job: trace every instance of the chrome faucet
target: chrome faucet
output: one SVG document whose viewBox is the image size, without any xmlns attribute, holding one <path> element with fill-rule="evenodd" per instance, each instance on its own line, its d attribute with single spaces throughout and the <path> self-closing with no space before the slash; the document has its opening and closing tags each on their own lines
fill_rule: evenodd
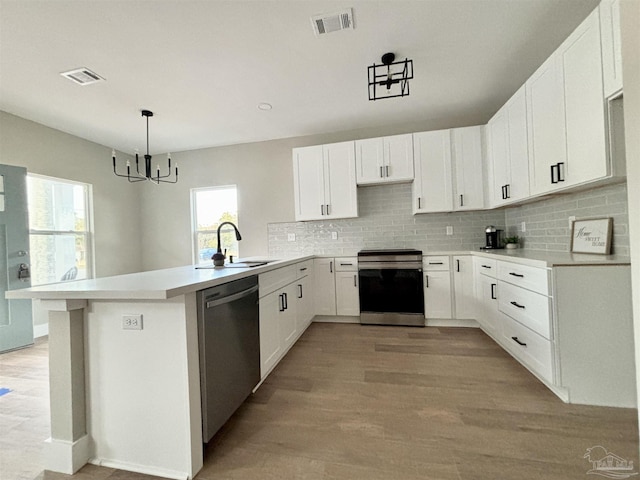
<svg viewBox="0 0 640 480">
<path fill-rule="evenodd" d="M 221 238 L 220 234 L 221 230 L 224 225 L 230 225 L 234 228 L 235 232 L 236 238 L 239 242 L 242 238 L 237 226 L 231 222 L 225 221 L 227 222 L 222 222 L 219 226 L 217 230 L 217 251 L 212 257 L 215 266 L 223 266 L 224 264 L 225 256 L 222 252 L 221 245 Z"/>
</svg>

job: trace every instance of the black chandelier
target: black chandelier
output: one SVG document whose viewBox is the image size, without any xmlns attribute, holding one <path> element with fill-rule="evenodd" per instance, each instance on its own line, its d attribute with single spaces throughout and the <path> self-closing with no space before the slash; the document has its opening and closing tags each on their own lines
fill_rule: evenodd
<svg viewBox="0 0 640 480">
<path fill-rule="evenodd" d="M 394 62 L 395 58 L 395 54 L 391 53 L 386 53 L 381 58 L 382 64 L 378 65 L 374 64 L 368 67 L 368 80 L 369 100 L 375 100 L 387 98 L 401 97 L 409 95 L 409 80 L 413 78 L 413 61 L 405 58 L 405 60 Z"/>
<path fill-rule="evenodd" d="M 129 159 L 126 163 L 127 174 L 121 174 L 116 171 L 116 152 L 112 149 L 113 171 L 116 176 L 127 178 L 130 183 L 148 180 L 157 184 L 161 183 L 177 183 L 178 179 L 178 167 L 176 163 L 175 168 L 175 177 L 171 180 L 172 175 L 171 168 L 171 154 L 167 153 L 168 165 L 168 172 L 165 176 L 160 174 L 160 165 L 156 166 L 156 175 L 153 177 L 151 163 L 152 157 L 149 153 L 149 117 L 153 116 L 153 112 L 146 110 L 141 110 L 142 117 L 146 117 L 146 129 L 147 133 L 146 140 L 146 153 L 144 156 L 144 172 L 140 173 L 139 162 L 139 155 L 137 149 L 135 155 L 135 172 L 131 172 L 131 167 Z"/>
</svg>

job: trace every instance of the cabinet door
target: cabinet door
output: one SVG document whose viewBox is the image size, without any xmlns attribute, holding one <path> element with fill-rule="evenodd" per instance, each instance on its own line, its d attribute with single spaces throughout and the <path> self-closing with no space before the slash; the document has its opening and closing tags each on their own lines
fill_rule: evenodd
<svg viewBox="0 0 640 480">
<path fill-rule="evenodd" d="M 602 56 L 604 88 L 604 96 L 608 98 L 618 93 L 623 88 L 622 77 L 622 65 L 621 42 L 620 19 L 620 0 L 602 0 L 599 5 L 600 14 Z"/>
<path fill-rule="evenodd" d="M 471 255 L 464 255 L 462 256 L 453 256 L 453 263 L 454 292 L 455 304 L 455 318 L 460 319 L 475 319 L 477 313 L 474 289 L 473 268 L 473 261 Z"/>
<path fill-rule="evenodd" d="M 280 293 L 276 291 L 260 299 L 259 304 L 260 345 L 261 373 L 261 378 L 265 377 L 281 357 L 283 350 L 279 327 L 279 317 L 282 306 Z"/>
<path fill-rule="evenodd" d="M 528 197 L 530 192 L 529 187 L 529 161 L 527 119 L 526 88 L 523 85 L 506 104 L 508 141 L 508 180 L 505 192 L 508 201 L 513 201 L 523 199 Z"/>
<path fill-rule="evenodd" d="M 335 275 L 335 266 L 333 258 L 316 258 L 314 261 L 314 293 L 315 315 L 336 315 Z"/>
<path fill-rule="evenodd" d="M 476 297 L 478 304 L 478 313 L 476 318 L 479 324 L 489 333 L 498 339 L 500 333 L 498 325 L 499 320 L 497 294 L 497 280 L 488 276 L 479 273 L 475 276 L 476 284 Z"/>
<path fill-rule="evenodd" d="M 425 293 L 424 297 L 425 301 L 425 315 L 427 319 L 431 318 L 448 319 L 452 319 L 451 277 L 450 279 L 450 272 L 446 271 L 431 271 L 425 274 L 425 282 L 424 280 Z"/>
<path fill-rule="evenodd" d="M 603 89 L 599 17 L 597 8 L 572 34 L 560 47 L 560 56 L 563 70 L 566 128 L 567 158 L 565 187 L 604 177 L 608 174 L 608 168 L 605 134 L 605 109 Z"/>
<path fill-rule="evenodd" d="M 451 130 L 453 149 L 452 155 L 455 172 L 455 183 L 454 210 L 474 210 L 484 208 L 483 173 L 483 149 L 482 140 L 484 127 L 480 126 L 460 128 Z"/>
<path fill-rule="evenodd" d="M 442 130 L 438 131 L 414 133 L 414 164 L 416 177 L 412 187 L 413 197 L 413 213 L 445 212 L 453 210 L 450 130 Z"/>
<path fill-rule="evenodd" d="M 285 351 L 292 345 L 297 337 L 297 301 L 298 291 L 297 284 L 293 283 L 278 292 L 283 298 L 284 310 L 279 312 L 279 330 L 281 343 Z"/>
<path fill-rule="evenodd" d="M 384 172 L 388 181 L 398 182 L 401 181 L 410 181 L 414 179 L 413 146 L 413 136 L 409 134 L 386 137 L 384 139 L 385 159 Z"/>
<path fill-rule="evenodd" d="M 312 289 L 310 288 L 312 277 L 306 276 L 296 281 L 296 286 L 297 290 L 296 294 L 297 302 L 296 312 L 298 333 L 300 334 L 306 330 L 310 324 L 314 315 L 313 295 Z"/>
<path fill-rule="evenodd" d="M 293 149 L 293 158 L 295 217 L 296 221 L 319 219 L 323 218 L 325 200 L 323 148 L 322 145 Z"/>
<path fill-rule="evenodd" d="M 374 184 L 384 182 L 385 177 L 384 160 L 384 142 L 382 137 L 355 141 L 356 171 L 357 184 Z"/>
<path fill-rule="evenodd" d="M 360 314 L 358 282 L 358 275 L 357 271 L 340 271 L 335 273 L 336 285 L 336 305 L 337 315 L 354 316 L 359 316 Z"/>
<path fill-rule="evenodd" d="M 563 176 L 566 159 L 566 140 L 563 81 L 559 56 L 554 53 L 532 76 L 526 83 L 526 88 L 528 124 L 530 183 L 531 193 L 535 194 L 549 192 L 563 187 L 564 183 L 557 180 Z M 558 170 L 562 170 L 559 175 Z"/>
<path fill-rule="evenodd" d="M 508 115 L 506 107 L 504 107 L 496 113 L 489 122 L 487 127 L 488 135 L 488 162 L 491 164 L 489 170 L 491 174 L 488 182 L 490 186 L 489 198 L 493 206 L 498 206 L 504 204 L 507 200 L 506 190 L 510 180 L 509 146 L 508 139 Z"/>
<path fill-rule="evenodd" d="M 342 218 L 357 217 L 358 213 L 355 159 L 355 143 L 351 141 L 323 146 L 324 161 L 325 194 L 326 214 L 323 218 Z"/>
</svg>

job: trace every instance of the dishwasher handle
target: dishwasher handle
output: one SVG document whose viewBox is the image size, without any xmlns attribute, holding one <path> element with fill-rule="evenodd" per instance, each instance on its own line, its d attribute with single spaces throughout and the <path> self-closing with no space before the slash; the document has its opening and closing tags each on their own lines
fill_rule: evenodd
<svg viewBox="0 0 640 480">
<path fill-rule="evenodd" d="M 258 291 L 258 285 L 255 286 L 237 293 L 230 295 L 214 300 L 206 302 L 205 306 L 207 309 L 215 307 L 224 304 L 229 303 L 248 296 Z"/>
</svg>

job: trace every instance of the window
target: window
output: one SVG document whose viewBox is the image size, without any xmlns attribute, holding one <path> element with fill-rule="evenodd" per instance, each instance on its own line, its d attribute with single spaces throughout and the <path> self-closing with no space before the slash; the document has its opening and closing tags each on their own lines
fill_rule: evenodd
<svg viewBox="0 0 640 480">
<path fill-rule="evenodd" d="M 193 237 L 194 253 L 194 263 L 210 263 L 212 255 L 217 252 L 217 228 L 222 222 L 229 221 L 238 226 L 237 199 L 237 192 L 236 185 L 228 186 L 191 189 Z M 221 231 L 221 250 L 226 252 L 227 259 L 231 254 L 237 258 L 239 254 L 238 245 L 233 228 L 225 225 Z"/>
<path fill-rule="evenodd" d="M 41 285 L 73 280 L 93 278 L 93 248 L 91 232 L 90 206 L 91 200 L 91 185 L 54 178 L 28 174 L 27 179 L 30 238 L 31 276 L 32 285 Z"/>
</svg>

